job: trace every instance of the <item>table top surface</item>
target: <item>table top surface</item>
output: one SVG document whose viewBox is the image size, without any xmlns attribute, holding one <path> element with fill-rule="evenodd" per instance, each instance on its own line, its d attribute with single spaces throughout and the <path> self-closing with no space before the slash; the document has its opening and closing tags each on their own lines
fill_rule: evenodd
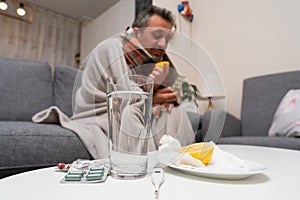
<svg viewBox="0 0 300 200">
<path fill-rule="evenodd" d="M 299 184 L 300 176 L 300 151 L 275 148 L 240 145 L 217 145 L 222 149 L 242 159 L 255 161 L 268 166 L 261 174 L 254 175 L 242 180 L 222 180 L 190 175 L 182 173 L 168 167 L 165 168 L 165 180 L 160 189 L 159 199 L 203 199 L 241 199 L 245 200 L 262 199 L 283 200 L 281 199 L 295 200 L 300 198 L 300 194 L 297 189 Z M 88 198 L 93 199 L 108 199 L 112 200 L 123 199 L 154 199 L 154 188 L 152 184 L 150 175 L 140 179 L 132 180 L 120 180 L 109 177 L 104 183 L 86 184 L 60 184 L 60 180 L 64 177 L 65 173 L 61 172 L 57 172 L 55 167 L 52 167 L 23 173 L 8 177 L 0 180 L 0 200 L 13 200 L 17 199 L 28 200 L 32 200 L 43 199 L 41 200 L 65 199 L 80 200 Z"/>
</svg>

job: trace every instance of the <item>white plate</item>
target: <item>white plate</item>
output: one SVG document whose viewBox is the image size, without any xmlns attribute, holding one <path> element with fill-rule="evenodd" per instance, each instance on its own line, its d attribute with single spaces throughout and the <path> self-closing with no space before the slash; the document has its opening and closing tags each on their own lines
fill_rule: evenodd
<svg viewBox="0 0 300 200">
<path fill-rule="evenodd" d="M 219 179 L 234 180 L 244 179 L 248 177 L 253 175 L 262 173 L 266 168 L 266 166 L 260 163 L 252 161 L 244 160 L 245 167 L 239 169 L 233 170 L 228 170 L 206 167 L 208 168 L 195 168 L 191 166 L 187 166 L 182 165 L 182 166 L 173 165 L 169 165 L 169 167 L 187 174 L 199 176 L 203 177 Z"/>
</svg>

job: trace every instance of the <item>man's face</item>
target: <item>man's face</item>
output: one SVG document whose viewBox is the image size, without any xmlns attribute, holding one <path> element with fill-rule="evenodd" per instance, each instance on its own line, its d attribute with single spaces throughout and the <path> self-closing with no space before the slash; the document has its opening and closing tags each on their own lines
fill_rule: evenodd
<svg viewBox="0 0 300 200">
<path fill-rule="evenodd" d="M 172 25 L 167 21 L 158 15 L 152 15 L 149 20 L 147 27 L 142 29 L 140 28 L 135 28 L 136 32 L 137 38 L 145 49 L 148 51 L 156 62 L 160 61 L 162 56 L 164 53 L 169 41 L 171 37 L 171 31 Z"/>
</svg>

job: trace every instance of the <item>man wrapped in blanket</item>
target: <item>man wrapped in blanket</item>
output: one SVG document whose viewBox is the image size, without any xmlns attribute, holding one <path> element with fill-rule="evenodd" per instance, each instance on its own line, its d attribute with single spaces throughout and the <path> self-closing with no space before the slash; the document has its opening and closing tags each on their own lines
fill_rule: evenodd
<svg viewBox="0 0 300 200">
<path fill-rule="evenodd" d="M 106 96 L 106 79 L 111 76 L 119 76 L 125 74 L 140 74 L 153 78 L 155 83 L 153 94 L 153 113 L 151 134 L 151 138 L 149 142 L 149 151 L 158 150 L 160 138 L 164 135 L 170 135 L 180 141 L 181 145 L 187 145 L 194 142 L 195 138 L 195 134 L 186 113 L 181 109 L 178 96 L 180 92 L 178 84 L 182 78 L 177 72 L 165 51 L 174 31 L 175 21 L 171 12 L 163 8 L 151 6 L 137 16 L 132 26 L 123 33 L 112 37 L 102 42 L 95 47 L 87 57 L 82 64 L 83 73 L 80 86 L 75 95 L 75 104 L 74 113 L 72 120 L 77 120 L 78 131 L 76 131 L 87 147 L 94 158 L 100 158 L 107 157 L 108 153 L 108 137 L 108 126 Z"/>
</svg>

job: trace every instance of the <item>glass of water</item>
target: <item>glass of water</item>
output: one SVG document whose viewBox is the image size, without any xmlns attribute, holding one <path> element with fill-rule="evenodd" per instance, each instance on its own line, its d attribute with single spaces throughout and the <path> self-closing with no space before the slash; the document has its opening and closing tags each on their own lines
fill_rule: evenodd
<svg viewBox="0 0 300 200">
<path fill-rule="evenodd" d="M 153 79 L 140 75 L 130 75 L 126 74 L 121 76 L 115 76 L 107 78 L 107 97 L 108 111 L 109 133 L 109 148 L 110 152 L 109 155 L 111 167 L 111 176 L 116 178 L 125 179 L 133 179 L 143 177 L 147 174 L 148 152 L 148 142 L 150 134 L 152 109 Z"/>
</svg>

